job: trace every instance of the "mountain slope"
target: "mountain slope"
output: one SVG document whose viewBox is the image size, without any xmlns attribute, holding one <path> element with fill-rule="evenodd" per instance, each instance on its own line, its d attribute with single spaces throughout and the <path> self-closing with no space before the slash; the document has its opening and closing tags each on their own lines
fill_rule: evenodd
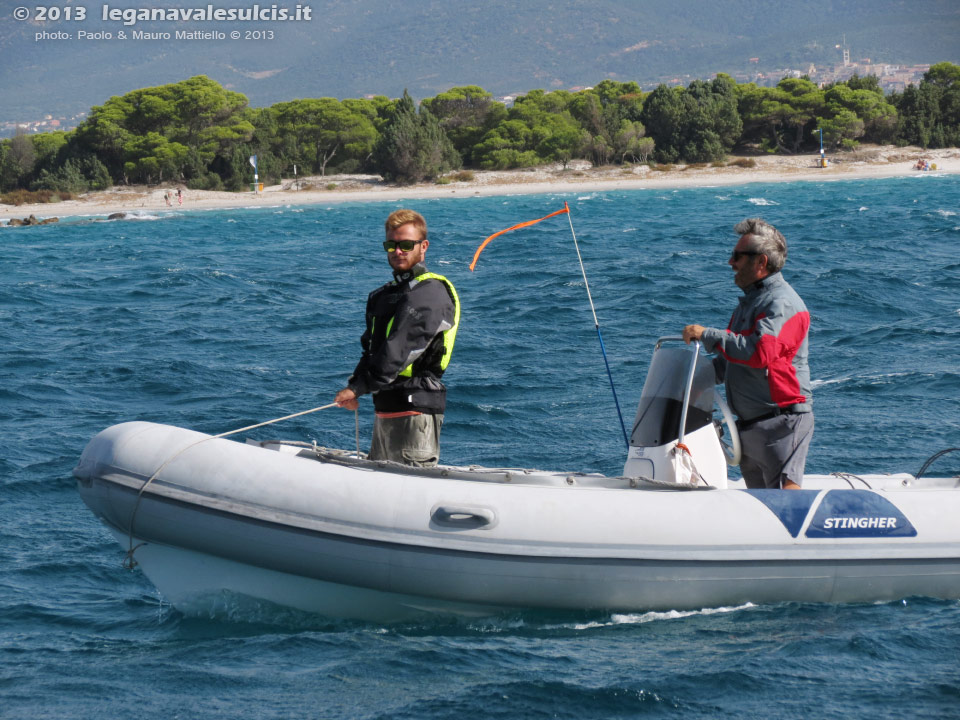
<svg viewBox="0 0 960 720">
<path fill-rule="evenodd" d="M 639 81 L 644 87 L 685 74 L 700 76 L 748 69 L 750 57 L 759 57 L 764 68 L 778 68 L 837 62 L 843 35 L 855 58 L 870 57 L 873 62 L 924 63 L 958 59 L 957 38 L 960 34 L 960 5 L 952 0 L 812 0 L 803 4 L 786 4 L 776 0 L 606 0 L 479 0 L 472 2 L 432 0 L 300 0 L 313 11 L 310 22 L 141 22 L 132 27 L 100 18 L 100 5 L 90 5 L 84 22 L 16 22 L 12 17 L 12 0 L 0 2 L 0 86 L 4 90 L 0 121 L 81 112 L 115 94 L 204 74 L 248 96 L 255 107 L 298 97 L 384 95 L 396 97 L 407 87 L 415 97 L 430 96 L 456 85 L 477 84 L 499 95 L 537 88 L 552 89 L 594 84 L 605 77 Z M 132 30 L 174 33 L 178 30 L 272 31 L 273 40 L 132 40 Z M 169 0 L 162 4 L 116 0 L 109 7 L 250 7 L 241 0 Z M 110 40 L 78 40 L 77 31 L 113 33 Z M 41 32 L 70 32 L 70 40 L 35 40 Z M 296 8 L 296 0 L 274 0 L 277 7 Z"/>
</svg>

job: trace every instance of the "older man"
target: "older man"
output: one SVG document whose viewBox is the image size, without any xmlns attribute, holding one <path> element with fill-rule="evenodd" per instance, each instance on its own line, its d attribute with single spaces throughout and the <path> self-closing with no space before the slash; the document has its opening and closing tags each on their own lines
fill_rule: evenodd
<svg viewBox="0 0 960 720">
<path fill-rule="evenodd" d="M 446 388 L 440 380 L 450 360 L 460 317 L 459 299 L 453 285 L 443 276 L 427 272 L 424 262 L 429 244 L 426 222 L 420 214 L 407 208 L 392 212 L 385 222 L 386 238 L 383 245 L 395 279 L 370 293 L 366 308 L 366 328 L 361 338 L 362 355 L 346 387 L 336 393 L 335 402 L 342 407 L 355 410 L 360 396 L 372 392 L 376 414 L 369 458 L 423 467 L 436 466 L 439 455 L 439 437 L 445 410 Z"/>
<path fill-rule="evenodd" d="M 716 362 L 718 382 L 725 380 L 727 399 L 737 416 L 742 448 L 741 470 L 747 487 L 752 489 L 771 488 L 798 489 L 802 481 L 806 458 L 814 427 L 808 358 L 809 313 L 800 297 L 786 281 L 780 272 L 787 258 L 787 241 L 776 228 L 759 218 L 750 218 L 736 225 L 733 230 L 740 236 L 728 262 L 735 272 L 734 281 L 744 292 L 726 330 L 688 324 L 683 330 L 683 339 L 688 343 L 699 339 L 707 351 L 719 353 Z"/>
</svg>

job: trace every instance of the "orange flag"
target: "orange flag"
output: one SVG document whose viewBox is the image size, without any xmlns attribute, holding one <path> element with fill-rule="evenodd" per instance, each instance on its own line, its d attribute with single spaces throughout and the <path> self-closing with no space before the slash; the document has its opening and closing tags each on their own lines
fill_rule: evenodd
<svg viewBox="0 0 960 720">
<path fill-rule="evenodd" d="M 469 267 L 472 272 L 475 269 L 479 256 L 484 249 L 494 238 L 511 231 L 534 225 L 542 221 L 560 214 L 569 213 L 569 207 L 565 201 L 563 209 L 554 212 L 542 218 L 530 221 L 523 222 L 510 227 L 495 233 L 486 238 L 476 251 Z"/>
</svg>

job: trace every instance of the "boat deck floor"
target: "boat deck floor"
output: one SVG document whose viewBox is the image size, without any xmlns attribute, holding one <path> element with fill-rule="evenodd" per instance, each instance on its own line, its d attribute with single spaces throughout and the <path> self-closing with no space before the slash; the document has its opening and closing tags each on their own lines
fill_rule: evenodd
<svg viewBox="0 0 960 720">
<path fill-rule="evenodd" d="M 324 447 L 297 441 L 257 441 L 247 440 L 250 444 L 320 462 L 371 471 L 479 482 L 540 486 L 569 486 L 621 489 L 634 488 L 669 491 L 703 491 L 717 489 L 706 485 L 693 486 L 662 482 L 643 477 L 608 476 L 598 473 L 547 471 L 529 468 L 440 465 L 430 468 L 413 467 L 385 460 L 368 460 L 364 453 Z M 828 475 L 810 474 L 804 476 L 803 489 L 813 490 L 832 489 L 912 490 L 960 488 L 960 477 L 923 477 L 919 479 L 907 473 L 885 474 L 859 474 L 844 472 L 835 472 Z M 729 478 L 729 489 L 746 489 L 741 478 Z"/>
</svg>

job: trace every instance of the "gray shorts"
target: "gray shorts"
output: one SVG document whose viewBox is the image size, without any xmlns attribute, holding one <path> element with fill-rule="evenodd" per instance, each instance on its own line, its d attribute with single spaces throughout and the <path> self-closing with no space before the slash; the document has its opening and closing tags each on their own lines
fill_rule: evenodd
<svg viewBox="0 0 960 720">
<path fill-rule="evenodd" d="M 806 459 L 814 428 L 813 412 L 795 414 L 785 414 L 759 421 L 739 431 L 742 448 L 741 471 L 747 487 L 751 489 L 780 488 L 786 478 L 801 486 Z"/>
<path fill-rule="evenodd" d="M 371 447 L 368 457 L 372 460 L 387 460 L 407 465 L 422 467 L 433 467 L 437 465 L 439 456 L 439 437 L 444 415 L 419 414 L 394 418 L 375 417 Z"/>
</svg>

